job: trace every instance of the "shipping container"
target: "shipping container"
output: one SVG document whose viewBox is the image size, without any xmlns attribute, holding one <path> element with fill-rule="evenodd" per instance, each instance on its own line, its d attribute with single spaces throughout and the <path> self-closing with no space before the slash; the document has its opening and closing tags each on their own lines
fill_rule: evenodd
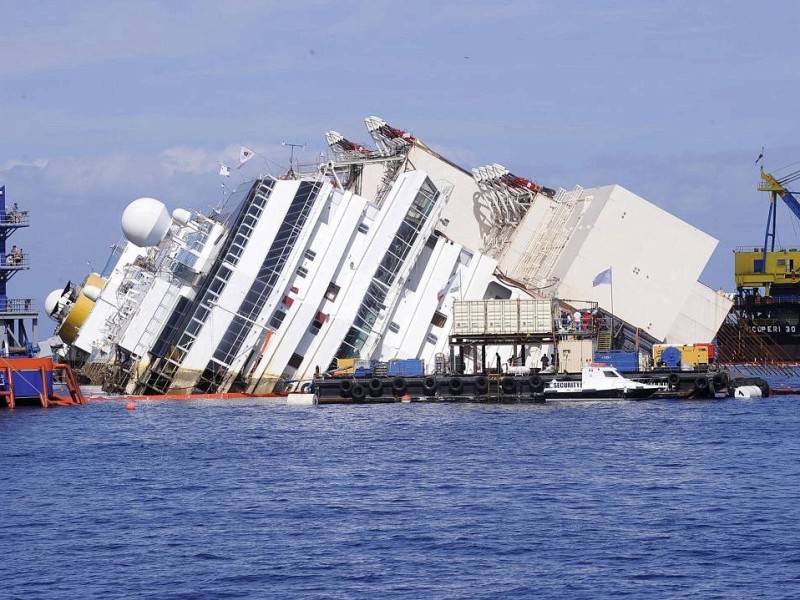
<svg viewBox="0 0 800 600">
<path fill-rule="evenodd" d="M 552 333 L 552 313 L 551 300 L 514 299 L 512 300 L 455 301 L 453 310 L 454 316 L 453 333 L 465 335 L 510 335 L 522 333 Z"/>
<path fill-rule="evenodd" d="M 406 377 L 420 377 L 424 376 L 424 363 L 422 359 L 394 359 L 389 361 L 388 368 L 388 375 L 391 377 L 401 376 Z"/>
<path fill-rule="evenodd" d="M 635 351 L 616 351 L 594 352 L 594 363 L 602 363 L 606 365 L 615 367 L 618 371 L 635 372 L 639 370 L 639 352 Z"/>
<path fill-rule="evenodd" d="M 520 332 L 527 333 L 548 333 L 552 331 L 553 327 L 553 318 L 551 301 L 547 300 L 519 300 L 519 326 Z"/>
<path fill-rule="evenodd" d="M 563 341 L 558 344 L 558 372 L 580 373 L 583 366 L 589 366 L 593 359 L 592 339 L 572 339 Z"/>
<path fill-rule="evenodd" d="M 453 331 L 457 334 L 481 334 L 485 332 L 486 326 L 486 313 L 484 301 L 455 301 L 453 306 L 454 320 Z"/>
</svg>

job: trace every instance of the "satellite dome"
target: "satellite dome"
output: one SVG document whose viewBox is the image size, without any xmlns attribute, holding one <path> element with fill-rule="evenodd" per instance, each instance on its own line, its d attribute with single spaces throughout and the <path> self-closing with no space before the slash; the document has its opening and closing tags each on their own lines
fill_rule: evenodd
<svg viewBox="0 0 800 600">
<path fill-rule="evenodd" d="M 52 318 L 53 320 L 57 320 L 55 315 L 58 304 L 64 293 L 62 289 L 58 288 L 49 293 L 45 300 L 44 306 L 46 314 Z"/>
<path fill-rule="evenodd" d="M 191 221 L 192 212 L 182 208 L 176 208 L 172 213 L 172 218 L 174 222 L 182 226 L 184 226 Z"/>
<path fill-rule="evenodd" d="M 168 231 L 172 221 L 169 213 L 163 203 L 153 198 L 144 197 L 131 202 L 125 210 L 122 216 L 122 227 L 125 238 L 138 247 L 147 247 L 156 245 L 162 240 Z"/>
</svg>

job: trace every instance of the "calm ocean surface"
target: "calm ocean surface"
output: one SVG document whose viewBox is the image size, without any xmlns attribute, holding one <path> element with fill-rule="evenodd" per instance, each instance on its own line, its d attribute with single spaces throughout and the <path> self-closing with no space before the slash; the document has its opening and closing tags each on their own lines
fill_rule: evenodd
<svg viewBox="0 0 800 600">
<path fill-rule="evenodd" d="M 0 598 L 184 598 L 721 598 L 800 598 L 800 397 L 779 396 L 760 400 L 605 402 L 534 405 L 422 404 L 292 407 L 272 401 L 141 402 L 130 412 L 121 401 L 95 402 L 81 408 L 0 410 L 0 551 L 3 557 Z"/>
</svg>

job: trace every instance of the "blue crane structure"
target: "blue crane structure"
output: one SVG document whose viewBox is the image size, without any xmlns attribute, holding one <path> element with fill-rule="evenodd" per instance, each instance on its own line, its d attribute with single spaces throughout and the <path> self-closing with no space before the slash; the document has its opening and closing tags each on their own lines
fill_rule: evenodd
<svg viewBox="0 0 800 600">
<path fill-rule="evenodd" d="M 784 186 L 800 178 L 800 171 L 796 171 L 778 180 L 772 175 L 765 172 L 762 167 L 760 174 L 762 181 L 759 185 L 757 190 L 770 192 L 770 202 L 764 246 L 764 264 L 766 264 L 766 256 L 767 252 L 774 252 L 777 205 L 777 197 L 780 196 L 795 216 L 800 220 L 800 203 L 790 191 Z"/>
<path fill-rule="evenodd" d="M 38 351 L 38 344 L 36 340 L 38 321 L 38 313 L 31 298 L 9 298 L 8 293 L 8 282 L 16 273 L 30 269 L 29 256 L 14 244 L 9 249 L 9 239 L 20 229 L 30 226 L 28 211 L 19 210 L 16 201 L 9 210 L 7 206 L 5 184 L 0 189 L 0 356 L 33 357 Z"/>
</svg>

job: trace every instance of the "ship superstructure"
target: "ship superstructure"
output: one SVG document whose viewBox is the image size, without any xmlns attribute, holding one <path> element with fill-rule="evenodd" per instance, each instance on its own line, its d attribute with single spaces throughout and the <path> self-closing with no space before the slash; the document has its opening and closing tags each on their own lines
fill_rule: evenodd
<svg viewBox="0 0 800 600">
<path fill-rule="evenodd" d="M 84 283 L 55 293 L 53 314 L 66 336 L 64 354 L 109 390 L 151 394 L 225 391 L 268 392 L 334 368 L 337 359 L 356 358 L 383 361 L 414 356 L 433 366 L 448 354 L 455 300 L 579 298 L 615 315 L 616 328 L 608 334 L 607 347 L 670 341 L 710 341 L 731 303 L 697 281 L 717 241 L 619 186 L 567 191 L 551 189 L 495 163 L 468 171 L 449 161 L 412 135 L 374 116 L 365 119 L 374 147 L 354 142 L 331 130 L 326 135 L 332 157 L 310 173 L 292 170 L 278 177 L 269 176 L 244 184 L 230 212 L 202 215 L 177 208 L 170 216 L 163 204 L 152 199 L 138 199 L 124 212 L 122 225 L 128 241 L 119 245 L 111 273 L 90 275 Z M 607 286 L 593 287 L 593 277 L 613 265 L 613 299 Z M 661 238 L 677 251 L 666 257 L 657 250 Z"/>
</svg>

